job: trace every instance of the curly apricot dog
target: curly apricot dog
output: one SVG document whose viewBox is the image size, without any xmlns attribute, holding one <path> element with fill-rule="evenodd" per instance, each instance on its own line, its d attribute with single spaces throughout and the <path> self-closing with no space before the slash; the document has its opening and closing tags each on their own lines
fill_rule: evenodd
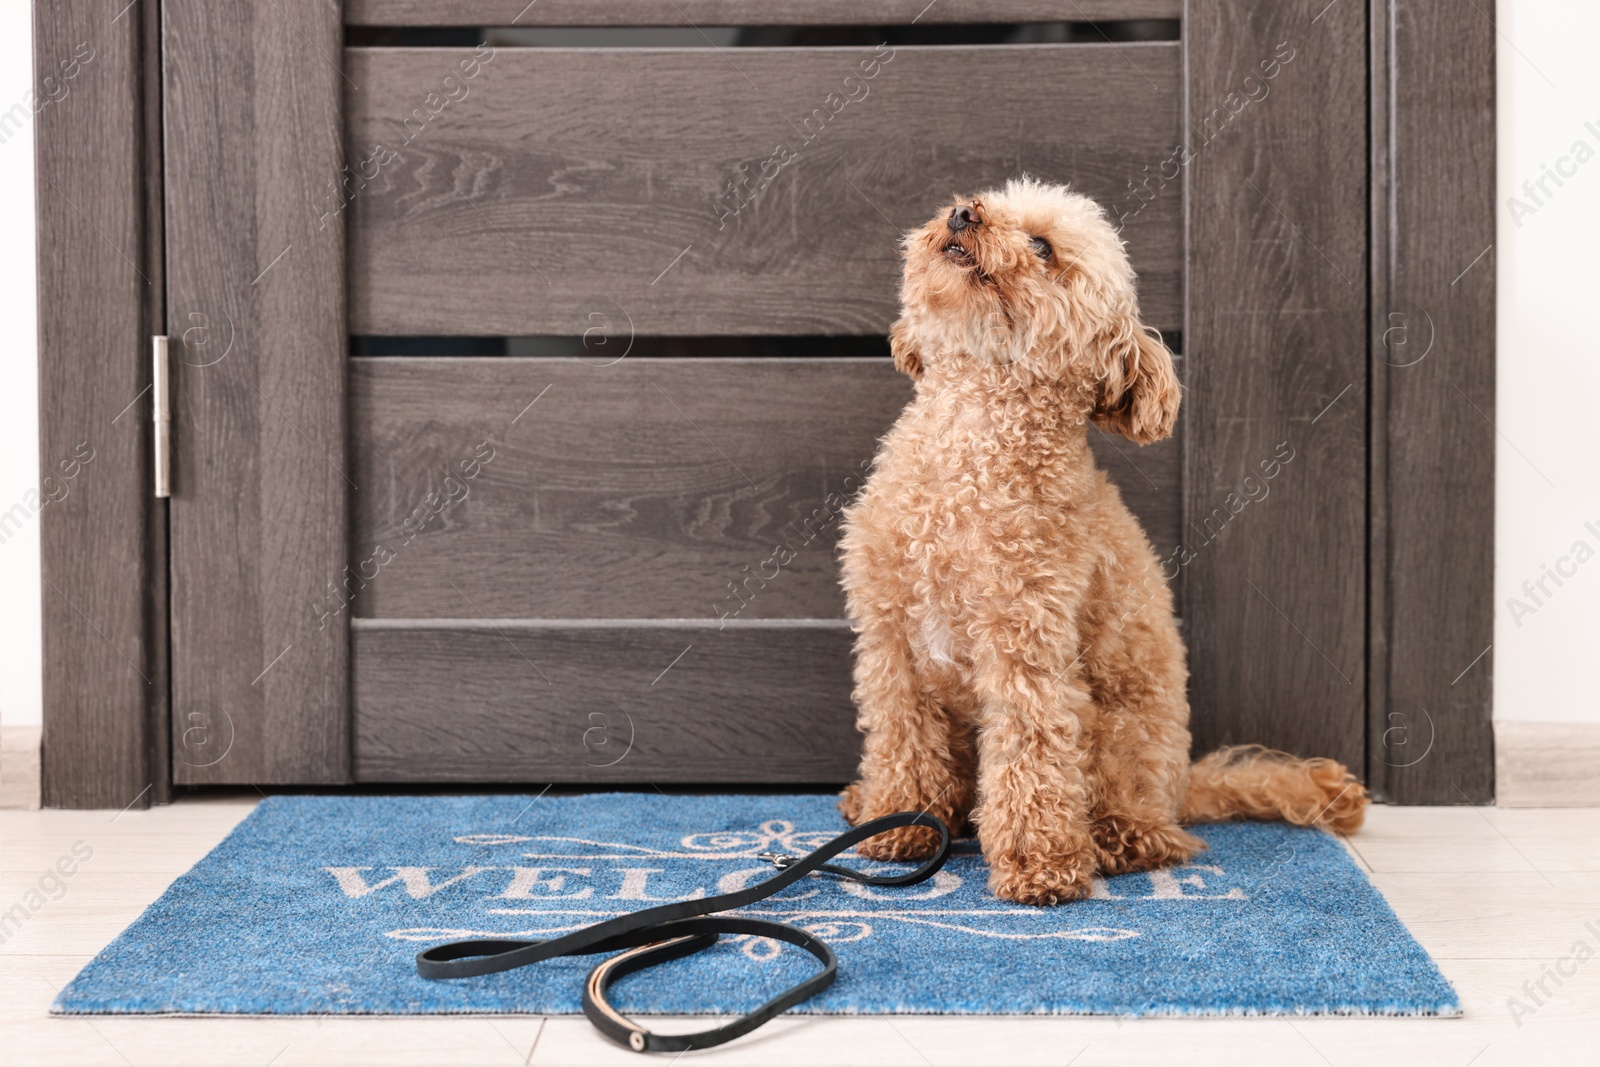
<svg viewBox="0 0 1600 1067">
<path fill-rule="evenodd" d="M 1095 202 L 1060 187 L 1022 179 L 977 198 L 962 199 L 904 240 L 903 313 L 889 334 L 895 364 L 917 381 L 915 397 L 883 441 L 868 482 L 844 515 L 843 580 L 856 637 L 855 698 L 865 745 L 859 781 L 841 794 L 841 811 L 854 823 L 905 809 L 927 809 L 953 825 L 975 824 L 997 896 L 1046 905 L 1086 896 L 1095 873 L 1120 873 L 1185 862 L 1204 845 L 1179 824 L 1251 816 L 1353 831 L 1362 821 L 1367 794 L 1342 765 L 1254 748 L 1223 749 L 1190 766 L 1185 654 L 1154 550 L 1112 483 L 1095 468 L 1087 437 L 1090 422 L 1144 444 L 1171 434 L 1181 392 L 1169 351 L 1140 321 L 1132 272 L 1120 240 Z M 909 827 L 872 839 L 861 850 L 876 859 L 907 859 L 932 851 L 932 831 Z"/>
</svg>

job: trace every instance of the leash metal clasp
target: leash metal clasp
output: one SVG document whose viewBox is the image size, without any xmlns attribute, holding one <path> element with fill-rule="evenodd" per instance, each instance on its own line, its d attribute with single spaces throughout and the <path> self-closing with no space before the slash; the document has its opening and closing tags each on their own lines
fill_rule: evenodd
<svg viewBox="0 0 1600 1067">
<path fill-rule="evenodd" d="M 797 857 L 773 850 L 759 852 L 755 858 L 770 862 L 780 870 L 786 869 L 796 861 Z"/>
</svg>

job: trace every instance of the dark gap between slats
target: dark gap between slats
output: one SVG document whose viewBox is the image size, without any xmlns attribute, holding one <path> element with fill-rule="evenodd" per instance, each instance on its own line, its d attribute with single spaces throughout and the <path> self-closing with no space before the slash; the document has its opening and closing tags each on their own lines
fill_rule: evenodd
<svg viewBox="0 0 1600 1067">
<path fill-rule="evenodd" d="M 738 359 L 761 358 L 786 359 L 826 357 L 867 358 L 890 358 L 886 336 L 748 336 L 648 337 L 613 336 L 606 338 L 569 336 L 474 337 L 454 336 L 350 336 L 350 356 L 573 358 L 601 366 L 623 358 L 715 358 Z"/>
<path fill-rule="evenodd" d="M 472 47 L 486 41 L 497 47 L 627 48 L 632 47 L 698 48 L 875 46 L 885 42 L 895 46 L 918 46 L 1051 43 L 1088 44 L 1180 40 L 1180 21 L 1175 19 L 861 26 L 640 27 L 388 27 L 346 26 L 344 43 L 349 47 Z"/>
<path fill-rule="evenodd" d="M 391 336 L 351 335 L 349 355 L 360 357 L 390 357 L 394 356 L 447 357 L 574 358 L 593 363 L 607 363 L 623 358 L 715 358 L 738 359 L 762 358 L 785 359 L 828 357 L 859 358 L 890 358 L 886 336 L 724 336 L 678 337 L 612 337 L 603 339 L 563 336 L 480 337 L 462 336 Z M 1167 331 L 1161 336 L 1171 351 L 1181 357 L 1183 337 L 1180 331 Z"/>
</svg>

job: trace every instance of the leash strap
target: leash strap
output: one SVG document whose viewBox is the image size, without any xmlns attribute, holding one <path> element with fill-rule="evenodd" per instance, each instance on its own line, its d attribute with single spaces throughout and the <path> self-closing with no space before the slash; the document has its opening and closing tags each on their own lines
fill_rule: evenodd
<svg viewBox="0 0 1600 1067">
<path fill-rule="evenodd" d="M 747 906 L 771 896 L 815 871 L 875 886 L 909 886 L 924 881 L 943 867 L 949 855 L 950 831 L 939 818 L 925 813 L 902 812 L 861 824 L 800 858 L 769 852 L 758 855 L 779 868 L 777 875 L 742 890 L 710 897 L 675 902 L 610 919 L 550 940 L 474 939 L 437 945 L 418 954 L 416 961 L 418 976 L 437 980 L 485 975 L 515 969 L 557 957 L 622 951 L 593 967 L 583 991 L 583 1012 L 603 1034 L 637 1052 L 679 1052 L 713 1047 L 749 1032 L 781 1012 L 829 987 L 837 974 L 835 953 L 821 940 L 793 925 L 766 919 L 714 914 Z M 621 1014 L 605 998 L 612 983 L 628 974 L 700 952 L 714 944 L 722 933 L 767 937 L 800 947 L 820 960 L 824 969 L 749 1013 L 721 1027 L 684 1035 L 655 1035 Z M 923 826 L 937 831 L 941 842 L 935 855 L 915 870 L 903 874 L 874 876 L 825 862 L 862 841 L 894 828 Z"/>
</svg>

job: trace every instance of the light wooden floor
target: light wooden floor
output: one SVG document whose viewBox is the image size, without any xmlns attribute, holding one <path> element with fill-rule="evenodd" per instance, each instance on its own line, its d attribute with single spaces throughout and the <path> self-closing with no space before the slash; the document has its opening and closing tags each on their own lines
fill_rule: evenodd
<svg viewBox="0 0 1600 1067">
<path fill-rule="evenodd" d="M 1532 1015 L 1514 1021 L 1506 1002 L 1583 940 L 1600 951 L 1600 809 L 1377 808 L 1351 850 L 1463 996 L 1467 1017 L 1455 1020 L 1261 1019 L 1164 1020 L 894 1017 L 842 1019 L 786 1018 L 733 1045 L 683 1059 L 748 1064 L 966 1065 L 1243 1064 L 1304 1065 L 1440 1064 L 1452 1066 L 1600 1064 L 1600 961 L 1587 958 Z M 642 1062 L 596 1036 L 582 1017 L 239 1019 L 55 1019 L 45 1013 L 53 992 L 251 809 L 252 798 L 189 800 L 157 810 L 124 812 L 0 811 L 0 912 L 8 908 L 78 840 L 93 848 L 93 856 L 0 952 L 0 1064 L 262 1065 L 351 1064 L 594 1064 Z"/>
</svg>

